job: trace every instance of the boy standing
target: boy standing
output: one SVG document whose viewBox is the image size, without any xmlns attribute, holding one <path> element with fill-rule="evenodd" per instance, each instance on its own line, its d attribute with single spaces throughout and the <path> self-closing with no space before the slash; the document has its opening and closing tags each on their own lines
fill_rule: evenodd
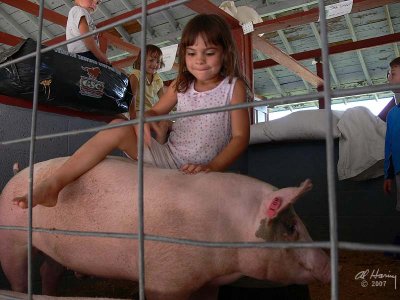
<svg viewBox="0 0 400 300">
<path fill-rule="evenodd" d="M 395 92 L 395 106 L 388 112 L 387 119 L 387 128 L 385 142 L 385 157 L 384 168 L 385 174 L 384 187 L 384 191 L 386 194 L 390 194 L 392 189 L 393 181 L 395 178 L 397 189 L 397 202 L 396 209 L 400 212 L 400 102 L 400 95 Z M 388 76 L 389 83 L 394 84 L 400 84 L 400 56 L 390 63 L 390 70 Z"/>
<path fill-rule="evenodd" d="M 384 189 L 385 194 L 390 194 L 391 192 L 394 178 L 396 180 L 397 196 L 396 210 L 400 212 L 400 93 L 395 90 L 395 95 L 391 101 L 393 106 L 387 114 L 387 128 L 385 142 L 385 155 L 384 170 L 385 172 Z M 388 76 L 388 80 L 390 84 L 400 84 L 400 56 L 391 61 Z M 385 256 L 393 257 L 393 259 L 400 260 L 400 253 L 389 252 L 385 252 Z M 399 246 L 400 244 L 400 233 L 397 233 L 392 244 Z"/>
</svg>

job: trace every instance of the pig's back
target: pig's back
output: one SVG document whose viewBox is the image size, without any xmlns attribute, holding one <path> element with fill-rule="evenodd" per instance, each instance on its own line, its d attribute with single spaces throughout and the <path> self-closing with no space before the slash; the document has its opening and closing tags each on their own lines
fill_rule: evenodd
<svg viewBox="0 0 400 300">
<path fill-rule="evenodd" d="M 216 219 L 228 218 L 235 211 L 240 211 L 243 217 L 247 214 L 244 210 L 252 210 L 259 205 L 261 199 L 260 194 L 269 191 L 273 188 L 257 180 L 244 176 L 226 173 L 203 173 L 195 175 L 185 175 L 177 170 L 160 169 L 145 166 L 144 170 L 145 228 L 150 233 L 171 232 L 177 230 L 182 225 L 188 225 L 199 222 L 202 227 L 215 223 Z M 131 161 L 119 158 L 108 157 L 98 165 L 64 188 L 59 195 L 57 206 L 49 208 L 37 205 L 33 210 L 34 227 L 53 228 L 68 230 L 104 231 L 128 233 L 137 232 L 137 164 Z M 11 204 L 12 198 L 25 194 L 28 187 L 28 168 L 13 177 L 2 192 L 0 203 L 0 219 L 6 224 L 26 225 L 27 212 Z M 39 182 L 44 178 L 49 176 L 68 158 L 59 158 L 35 164 L 35 182 Z M 165 228 L 168 224 L 175 229 Z"/>
<path fill-rule="evenodd" d="M 243 230 L 246 225 L 246 219 L 251 220 L 261 199 L 252 196 L 260 193 L 262 184 L 256 180 L 246 177 L 233 174 L 213 173 L 190 175 L 185 175 L 176 170 L 144 168 L 145 234 L 206 241 L 239 241 L 244 240 Z M 62 190 L 56 206 L 51 208 L 38 206 L 33 209 L 33 227 L 75 231 L 118 233 L 137 233 L 137 168 L 134 162 L 114 158 L 108 158 Z M 136 273 L 137 242 L 131 239 L 122 239 L 34 233 L 34 245 L 66 266 L 78 271 L 103 276 L 132 279 Z M 27 226 L 27 210 L 23 210 L 11 204 L 12 198 L 24 194 L 28 186 L 28 170 L 24 170 L 15 176 L 5 188 L 0 200 L 0 224 Z M 146 242 L 146 256 L 156 262 L 159 256 L 180 251 L 187 253 L 182 246 L 152 242 Z M 48 176 L 67 159 L 61 158 L 35 164 L 35 180 L 39 181 Z M 197 250 L 196 254 L 208 257 L 204 253 L 207 249 Z M 240 226 L 231 227 L 239 221 Z"/>
</svg>

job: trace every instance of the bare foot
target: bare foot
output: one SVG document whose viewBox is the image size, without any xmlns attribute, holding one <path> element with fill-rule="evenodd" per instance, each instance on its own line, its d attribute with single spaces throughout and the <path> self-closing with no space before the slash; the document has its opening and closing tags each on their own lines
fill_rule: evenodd
<svg viewBox="0 0 400 300">
<path fill-rule="evenodd" d="M 57 203 L 58 195 L 60 190 L 56 185 L 50 181 L 46 180 L 36 186 L 33 190 L 33 200 L 32 207 L 38 205 L 42 205 L 48 207 L 54 207 Z M 28 196 L 27 194 L 21 197 L 17 197 L 12 200 L 14 205 L 18 205 L 21 209 L 28 209 Z"/>
</svg>

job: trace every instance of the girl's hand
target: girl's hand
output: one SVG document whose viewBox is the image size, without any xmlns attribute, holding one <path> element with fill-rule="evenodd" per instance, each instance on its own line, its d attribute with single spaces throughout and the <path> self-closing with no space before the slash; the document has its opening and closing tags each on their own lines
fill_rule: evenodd
<svg viewBox="0 0 400 300">
<path fill-rule="evenodd" d="M 392 184 L 393 180 L 391 179 L 385 179 L 384 181 L 384 185 L 383 190 L 384 188 L 384 192 L 386 195 L 390 195 L 391 193 L 392 188 Z"/>
<path fill-rule="evenodd" d="M 205 172 L 206 173 L 212 171 L 211 167 L 207 165 L 191 164 L 184 164 L 179 170 L 186 174 L 196 174 L 201 172 Z"/>
</svg>

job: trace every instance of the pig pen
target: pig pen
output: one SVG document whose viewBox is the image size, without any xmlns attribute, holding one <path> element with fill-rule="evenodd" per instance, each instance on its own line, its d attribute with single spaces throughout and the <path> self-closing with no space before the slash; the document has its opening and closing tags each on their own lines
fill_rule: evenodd
<svg viewBox="0 0 400 300">
<path fill-rule="evenodd" d="M 298 140 L 281 142 L 252 144 L 245 153 L 230 170 L 258 178 L 279 187 L 299 185 L 306 177 L 312 179 L 314 186 L 311 192 L 295 205 L 296 210 L 306 225 L 313 239 L 318 241 L 329 240 L 329 225 L 326 174 L 326 153 L 324 140 Z M 394 197 L 385 197 L 382 192 L 383 177 L 364 181 L 337 181 L 338 217 L 339 240 L 344 241 L 351 241 L 371 243 L 391 243 L 399 225 L 399 215 L 394 209 Z M 360 270 L 377 268 L 381 270 L 391 267 L 392 274 L 400 274 L 398 263 L 380 253 L 340 251 L 339 262 L 342 268 L 340 276 L 340 292 L 346 291 L 345 295 L 341 295 L 341 299 L 347 299 L 362 292 L 373 295 L 369 298 L 365 294 L 364 299 L 392 299 L 391 296 L 397 295 L 392 288 L 380 288 L 377 293 L 371 294 L 371 289 L 360 289 L 360 285 L 353 278 Z M 243 281 L 221 288 L 219 299 L 330 299 L 330 285 L 290 286 L 270 286 L 255 281 L 247 282 Z M 131 282 L 85 277 L 77 278 L 69 271 L 64 275 L 60 288 L 60 296 L 74 296 L 128 298 L 137 298 L 137 285 Z M 87 122 L 80 119 L 63 117 L 64 123 L 60 123 L 60 116 L 42 113 L 40 127 L 43 133 L 58 131 L 61 124 L 67 129 L 84 126 L 95 126 L 102 123 Z M 28 135 L 29 124 L 20 127 L 19 119 L 26 119 L 31 111 L 22 109 L 3 106 L 4 117 L 13 115 L 12 119 L 3 118 L 2 122 L 9 124 L 14 122 L 17 131 L 4 132 L 6 140 Z M 28 150 L 28 143 L 11 147 L 14 151 L 1 158 L 3 166 L 9 166 L 2 174 L 2 187 L 12 175 L 12 163 L 22 159 L 22 166 L 25 167 Z M 43 144 L 50 151 L 40 151 L 40 160 L 72 153 L 87 137 L 79 136 L 79 140 L 65 143 L 56 144 L 52 140 L 50 148 Z M 0 289 L 9 289 L 7 281 L 0 273 Z M 36 293 L 41 292 L 37 271 L 33 287 Z M 335 139 L 335 163 L 338 159 L 338 140 Z"/>
<path fill-rule="evenodd" d="M 306 178 L 312 179 L 315 188 L 294 206 L 306 225 L 313 239 L 318 241 L 329 240 L 329 225 L 326 174 L 326 153 L 324 140 L 298 140 L 281 142 L 252 144 L 231 170 L 257 178 L 279 187 L 297 185 Z M 339 240 L 371 243 L 391 243 L 400 226 L 399 215 L 394 209 L 395 198 L 383 196 L 382 187 L 383 182 L 382 177 L 365 181 L 337 181 L 338 217 Z M 392 287 L 364 288 L 353 278 L 360 270 L 375 269 L 400 275 L 399 262 L 379 253 L 340 251 L 339 262 L 342 268 L 339 279 L 340 293 L 341 299 L 350 299 L 357 295 L 362 295 L 363 299 L 395 299 L 399 295 Z M 270 286 L 253 281 L 236 283 L 221 288 L 219 299 L 330 299 L 330 285 L 315 284 L 308 286 Z M 131 282 L 85 277 L 77 278 L 69 271 L 64 275 L 60 288 L 60 296 L 74 296 L 128 298 L 137 298 L 137 285 Z M 8 140 L 29 135 L 29 124 L 23 126 L 19 120 L 29 118 L 30 110 L 1 106 L 3 128 L 16 128 L 10 131 L 2 131 L 4 140 Z M 89 136 L 79 136 L 66 139 L 62 138 L 58 144 L 52 140 L 40 143 L 39 156 L 37 160 L 44 160 L 49 158 L 71 154 Z M 55 132 L 63 129 L 68 130 L 85 126 L 89 127 L 102 124 L 74 118 L 63 117 L 42 113 L 39 126 L 41 134 Z M 12 163 L 19 160 L 24 168 L 27 164 L 29 144 L 16 144 L 0 158 L 5 169 L 0 178 L 2 187 L 12 175 Z M 0 289 L 9 289 L 7 281 L 0 271 Z M 36 293 L 40 292 L 39 278 L 36 270 L 33 289 Z M 338 140 L 335 139 L 335 163 L 338 159 Z"/>
</svg>

